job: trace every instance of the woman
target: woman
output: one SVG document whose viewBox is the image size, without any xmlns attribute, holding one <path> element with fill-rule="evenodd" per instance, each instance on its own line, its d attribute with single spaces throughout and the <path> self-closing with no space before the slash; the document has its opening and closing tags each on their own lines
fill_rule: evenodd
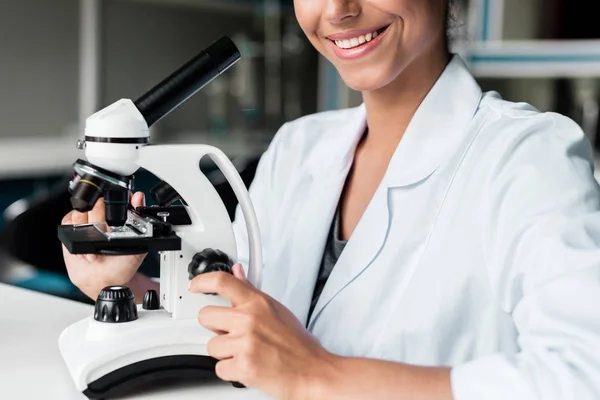
<svg viewBox="0 0 600 400">
<path fill-rule="evenodd" d="M 591 148 L 574 122 L 555 114 L 541 114 L 528 105 L 503 102 L 496 93 L 483 94 L 459 57 L 449 55 L 445 36 L 448 0 L 296 0 L 295 7 L 298 21 L 315 48 L 331 61 L 349 86 L 363 93 L 364 104 L 358 108 L 308 116 L 283 126 L 262 158 L 251 191 L 263 237 L 265 259 L 264 292 L 260 292 L 246 282 L 241 265 L 236 264 L 234 276 L 221 273 L 202 274 L 191 281 L 190 291 L 201 293 L 217 292 L 231 301 L 233 308 L 206 307 L 199 312 L 199 323 L 219 334 L 208 344 L 208 354 L 220 360 L 216 372 L 222 379 L 241 382 L 283 399 L 575 399 L 600 398 L 600 190 L 592 175 Z M 154 284 L 135 272 L 142 259 L 133 257 L 114 258 L 76 257 L 64 252 L 72 281 L 93 298 L 104 285 L 126 283 L 140 294 Z M 239 212 L 234 227 L 242 261 L 248 252 L 243 218 Z M 101 204 L 88 214 L 70 213 L 63 223 L 103 220 Z M 142 203 L 142 194 L 133 196 L 134 206 Z"/>
</svg>

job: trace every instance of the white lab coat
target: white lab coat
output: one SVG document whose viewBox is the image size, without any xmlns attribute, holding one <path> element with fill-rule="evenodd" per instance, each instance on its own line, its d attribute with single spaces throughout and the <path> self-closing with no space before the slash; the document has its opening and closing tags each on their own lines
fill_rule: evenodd
<svg viewBox="0 0 600 400">
<path fill-rule="evenodd" d="M 364 107 L 310 115 L 283 126 L 262 158 L 250 191 L 258 217 L 264 251 L 264 291 L 289 308 L 329 351 L 340 355 L 369 357 L 426 366 L 452 366 L 452 383 L 455 400 L 508 399 L 584 400 L 600 398 L 600 189 L 593 176 L 592 149 L 577 124 L 560 115 L 539 112 L 530 106 L 503 101 L 497 93 L 483 94 L 461 59 L 456 55 L 417 111 L 394 154 L 385 175 L 328 280 L 310 321 L 306 321 L 327 235 L 358 142 L 366 125 Z M 248 245 L 243 217 L 238 211 L 234 227 L 242 263 L 247 261 Z"/>
</svg>

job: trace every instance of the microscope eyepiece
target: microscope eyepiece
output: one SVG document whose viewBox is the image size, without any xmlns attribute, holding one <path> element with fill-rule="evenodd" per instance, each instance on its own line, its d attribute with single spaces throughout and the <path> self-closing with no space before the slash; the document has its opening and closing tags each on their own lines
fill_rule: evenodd
<svg viewBox="0 0 600 400">
<path fill-rule="evenodd" d="M 134 103 L 150 127 L 168 114 L 218 76 L 240 59 L 240 52 L 232 40 L 226 37 L 222 37 L 213 43 L 207 48 L 140 98 Z"/>
<path fill-rule="evenodd" d="M 209 56 L 215 65 L 220 75 L 240 59 L 240 52 L 232 40 L 226 37 L 222 37 L 209 46 L 205 51 Z"/>
</svg>

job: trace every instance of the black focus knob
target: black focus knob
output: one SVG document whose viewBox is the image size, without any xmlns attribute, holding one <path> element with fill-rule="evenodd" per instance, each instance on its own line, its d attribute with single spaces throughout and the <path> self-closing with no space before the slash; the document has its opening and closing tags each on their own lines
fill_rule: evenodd
<svg viewBox="0 0 600 400">
<path fill-rule="evenodd" d="M 98 297 L 95 305 L 94 318 L 96 321 L 108 323 L 121 323 L 134 321 L 138 318 L 136 302 L 133 293 L 128 287 L 122 286 L 110 286 L 103 288 Z"/>
<path fill-rule="evenodd" d="M 146 310 L 158 310 L 160 307 L 159 295 L 158 294 L 155 290 L 148 290 L 145 294 L 143 299 L 142 308 Z"/>
<path fill-rule="evenodd" d="M 232 273 L 233 262 L 223 251 L 208 248 L 199 253 L 196 254 L 188 266 L 189 280 L 193 279 L 197 275 L 210 272 L 223 271 L 228 273 Z"/>
</svg>

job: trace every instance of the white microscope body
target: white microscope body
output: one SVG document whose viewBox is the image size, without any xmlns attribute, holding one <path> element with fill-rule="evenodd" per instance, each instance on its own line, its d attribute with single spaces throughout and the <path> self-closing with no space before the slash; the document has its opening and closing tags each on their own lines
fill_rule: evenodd
<svg viewBox="0 0 600 400">
<path fill-rule="evenodd" d="M 214 375 L 215 360 L 207 356 L 206 344 L 215 334 L 201 327 L 197 320 L 198 312 L 207 305 L 230 306 L 224 298 L 210 294 L 192 294 L 187 290 L 191 278 L 187 268 L 194 256 L 206 249 L 214 249 L 223 252 L 233 261 L 237 260 L 237 248 L 230 219 L 225 207 L 215 189 L 199 168 L 200 160 L 208 155 L 224 174 L 237 197 L 246 222 L 250 246 L 248 279 L 255 287 L 260 288 L 262 269 L 260 237 L 256 216 L 244 183 L 231 162 L 219 149 L 205 145 L 148 145 L 149 131 L 147 120 L 133 101 L 123 99 L 93 115 L 86 122 L 85 152 L 88 162 L 99 168 L 123 176 L 130 176 L 141 166 L 174 188 L 182 199 L 191 224 L 173 225 L 173 233 L 181 239 L 180 250 L 160 252 L 160 305 L 147 309 L 137 305 L 137 319 L 126 322 L 108 323 L 91 316 L 66 328 L 60 336 L 59 347 L 77 388 L 90 398 L 109 398 L 125 385 L 139 383 L 161 377 L 201 376 L 200 371 Z M 123 287 L 113 287 L 116 292 Z"/>
</svg>

